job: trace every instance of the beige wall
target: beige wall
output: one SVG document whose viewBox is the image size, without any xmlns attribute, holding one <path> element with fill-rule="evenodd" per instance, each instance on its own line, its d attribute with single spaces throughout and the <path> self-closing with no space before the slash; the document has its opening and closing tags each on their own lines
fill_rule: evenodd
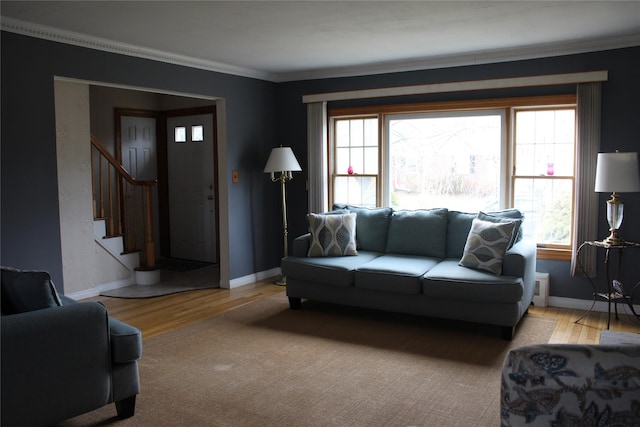
<svg viewBox="0 0 640 427">
<path fill-rule="evenodd" d="M 98 284 L 130 279 L 130 271 L 120 264 L 106 251 L 95 242 L 91 180 L 90 112 L 89 85 L 62 81 L 55 81 L 56 138 L 61 243 L 65 294 L 72 294 L 95 289 Z"/>
</svg>

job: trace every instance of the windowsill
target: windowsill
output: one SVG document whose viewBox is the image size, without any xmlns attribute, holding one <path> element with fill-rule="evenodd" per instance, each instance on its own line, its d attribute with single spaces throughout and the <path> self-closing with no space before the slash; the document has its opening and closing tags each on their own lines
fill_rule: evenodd
<svg viewBox="0 0 640 427">
<path fill-rule="evenodd" d="M 568 249 L 546 248 L 538 247 L 537 252 L 537 259 L 548 260 L 566 261 L 570 261 L 572 256 L 572 250 Z"/>
</svg>

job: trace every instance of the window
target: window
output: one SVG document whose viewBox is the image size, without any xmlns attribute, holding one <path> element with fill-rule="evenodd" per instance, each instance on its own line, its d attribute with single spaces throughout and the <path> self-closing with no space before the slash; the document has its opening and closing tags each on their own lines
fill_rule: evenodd
<svg viewBox="0 0 640 427">
<path fill-rule="evenodd" d="M 335 168 L 333 190 L 334 188 L 334 200 L 346 200 L 351 204 L 372 207 L 377 205 L 379 161 L 378 117 L 372 118 L 354 118 L 335 121 L 335 151 L 334 158 Z"/>
<path fill-rule="evenodd" d="M 386 190 L 382 192 L 387 196 L 384 203 L 397 209 L 417 209 L 429 206 L 442 206 L 461 211 L 495 210 L 500 200 L 500 179 L 502 171 L 501 156 L 506 138 L 504 126 L 504 112 L 498 111 L 480 112 L 463 112 L 391 115 L 385 117 L 388 145 Z"/>
<path fill-rule="evenodd" d="M 514 206 L 524 212 L 527 222 L 524 230 L 526 237 L 534 239 L 540 247 L 566 251 L 560 258 L 570 257 L 573 218 L 575 143 L 575 95 L 561 96 L 399 106 L 372 107 L 329 110 L 330 124 L 330 203 L 345 203 L 364 206 L 391 206 L 397 209 L 413 209 L 441 207 L 468 212 L 497 210 Z"/>
<path fill-rule="evenodd" d="M 575 107 L 570 108 L 526 109 L 514 109 L 514 131 L 515 163 L 513 181 L 514 206 L 523 211 L 527 219 L 528 227 L 524 228 L 525 236 L 533 239 L 546 247 L 568 247 L 572 240 L 572 218 L 574 190 L 575 128 Z"/>
</svg>

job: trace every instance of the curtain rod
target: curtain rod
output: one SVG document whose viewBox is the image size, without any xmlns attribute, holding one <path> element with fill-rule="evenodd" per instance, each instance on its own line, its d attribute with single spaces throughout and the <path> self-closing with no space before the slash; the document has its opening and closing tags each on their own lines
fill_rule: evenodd
<svg viewBox="0 0 640 427">
<path fill-rule="evenodd" d="M 381 88 L 304 95 L 302 99 L 305 104 L 310 103 L 361 99 L 437 93 L 468 91 L 524 87 L 574 84 L 604 81 L 608 81 L 608 71 L 599 71 L 520 77 L 455 82 Z"/>
</svg>

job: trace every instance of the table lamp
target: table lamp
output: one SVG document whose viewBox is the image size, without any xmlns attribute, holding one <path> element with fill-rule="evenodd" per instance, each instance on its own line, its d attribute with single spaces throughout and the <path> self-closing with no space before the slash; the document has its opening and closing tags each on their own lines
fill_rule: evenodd
<svg viewBox="0 0 640 427">
<path fill-rule="evenodd" d="M 607 201 L 607 219 L 610 229 L 610 234 L 607 238 L 603 240 L 603 244 L 614 245 L 620 245 L 626 243 L 619 235 L 618 231 L 622 224 L 624 211 L 624 205 L 618 195 L 618 193 L 632 192 L 640 192 L 640 180 L 638 164 L 638 155 L 636 152 L 630 153 L 621 153 L 617 151 L 614 153 L 598 153 L 596 170 L 595 187 L 595 192 L 612 192 L 611 199 Z"/>
</svg>

